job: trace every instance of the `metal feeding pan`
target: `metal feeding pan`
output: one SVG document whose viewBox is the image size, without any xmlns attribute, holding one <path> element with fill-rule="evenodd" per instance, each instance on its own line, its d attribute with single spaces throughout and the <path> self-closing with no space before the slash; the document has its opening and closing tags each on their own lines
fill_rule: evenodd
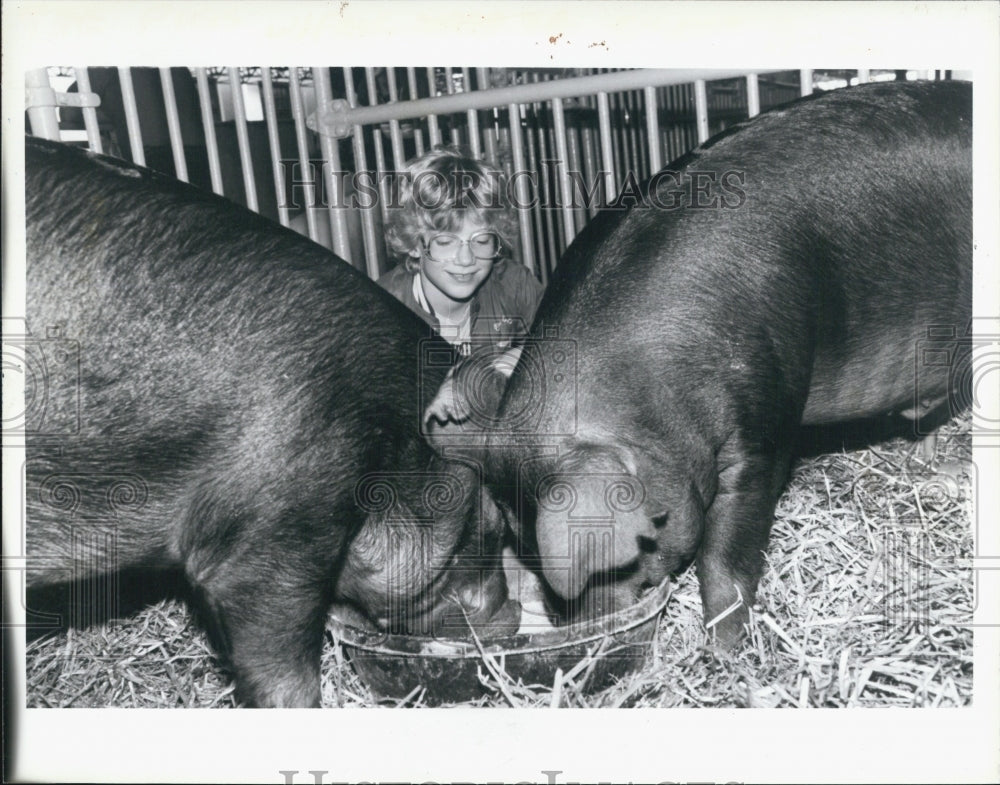
<svg viewBox="0 0 1000 785">
<path fill-rule="evenodd" d="M 576 673 L 575 684 L 586 693 L 598 692 L 644 666 L 649 656 L 661 613 L 671 592 L 670 580 L 647 592 L 635 605 L 620 612 L 560 627 L 542 624 L 536 632 L 526 621 L 533 615 L 522 609 L 522 625 L 518 632 L 476 640 L 414 635 L 394 635 L 360 628 L 332 616 L 330 626 L 356 670 L 376 698 L 402 700 L 419 696 L 424 706 L 471 701 L 490 693 L 479 676 L 496 668 L 516 683 L 551 688 L 557 668 L 565 674 Z"/>
</svg>

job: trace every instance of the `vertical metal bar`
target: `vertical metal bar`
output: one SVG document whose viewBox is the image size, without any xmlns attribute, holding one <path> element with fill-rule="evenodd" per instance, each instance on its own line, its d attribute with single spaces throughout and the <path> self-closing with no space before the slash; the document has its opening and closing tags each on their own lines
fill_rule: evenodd
<svg viewBox="0 0 1000 785">
<path fill-rule="evenodd" d="M 316 201 L 316 190 L 315 171 L 311 165 L 306 122 L 306 114 L 302 95 L 300 78 L 296 67 L 290 66 L 289 71 L 290 103 L 295 130 L 300 170 L 305 201 L 305 213 L 308 235 L 314 242 L 319 240 L 316 211 L 312 209 Z"/>
<path fill-rule="evenodd" d="M 496 126 L 497 138 L 496 144 L 491 148 L 487 148 L 487 155 L 492 155 L 491 160 L 502 166 L 507 177 L 513 176 L 513 160 L 508 156 L 504 156 L 497 154 L 496 146 L 501 150 L 510 150 L 511 146 L 510 131 L 509 126 L 499 125 Z"/>
<path fill-rule="evenodd" d="M 627 111 L 624 104 L 624 93 L 619 92 L 610 94 L 614 120 L 613 126 L 618 149 L 618 156 L 617 161 L 620 174 L 624 174 L 632 170 L 628 157 L 627 128 Z"/>
<path fill-rule="evenodd" d="M 670 158 L 674 158 L 690 150 L 688 129 L 695 125 L 686 119 L 691 109 L 688 105 L 687 96 L 691 85 L 675 85 L 670 88 L 672 93 L 673 105 L 672 109 L 676 120 L 674 128 L 674 142 L 676 148 Z"/>
<path fill-rule="evenodd" d="M 698 142 L 700 144 L 709 138 L 707 96 L 706 80 L 696 80 L 694 84 L 695 90 L 695 102 Z"/>
<path fill-rule="evenodd" d="M 523 107 L 525 115 L 525 126 L 528 157 L 528 169 L 534 176 L 534 193 L 532 201 L 532 213 L 534 221 L 534 236 L 538 270 L 543 283 L 547 283 L 548 275 L 548 259 L 554 257 L 546 255 L 546 240 L 545 223 L 542 212 L 542 202 L 547 199 L 546 184 L 546 175 L 540 166 L 541 153 L 537 150 L 539 117 L 537 104 L 528 104 Z"/>
<path fill-rule="evenodd" d="M 678 125 L 674 124 L 669 133 L 669 147 L 667 159 L 671 161 L 680 156 L 684 151 L 683 137 L 681 129 Z"/>
<path fill-rule="evenodd" d="M 617 102 L 618 116 L 619 123 L 616 127 L 620 146 L 622 166 L 622 173 L 630 173 L 638 180 L 638 175 L 632 154 L 632 149 L 630 145 L 631 123 L 631 118 L 627 102 L 627 93 L 621 92 L 613 95 Z"/>
<path fill-rule="evenodd" d="M 403 143 L 403 139 L 399 120 L 390 120 L 390 138 L 391 142 L 394 168 L 398 171 L 402 170 L 405 162 L 405 151 Z M 389 93 L 389 101 L 394 103 L 398 101 L 398 94 L 395 76 L 394 68 L 390 66 L 386 68 Z"/>
<path fill-rule="evenodd" d="M 682 98 L 686 113 L 694 118 L 693 121 L 686 125 L 684 129 L 684 150 L 687 151 L 692 149 L 697 146 L 698 128 L 697 118 L 694 95 L 695 89 L 693 83 L 685 85 L 682 94 Z"/>
<path fill-rule="evenodd" d="M 631 91 L 626 94 L 626 99 L 629 110 L 629 120 L 628 124 L 630 143 L 630 149 L 634 165 L 639 173 L 641 178 L 645 178 L 647 174 L 646 169 L 648 158 L 648 153 L 644 146 L 645 136 L 641 130 L 641 122 L 639 114 L 639 108 L 641 101 L 639 91 Z"/>
<path fill-rule="evenodd" d="M 637 130 L 638 120 L 638 95 L 633 91 L 627 91 L 623 96 L 626 108 L 627 127 L 629 146 L 630 163 L 638 178 L 644 180 L 646 159 L 641 147 L 640 134 Z"/>
<path fill-rule="evenodd" d="M 483 156 L 485 160 L 495 163 L 497 165 L 501 165 L 497 152 L 497 135 L 499 131 L 495 124 L 492 124 L 482 131 L 483 143 Z"/>
<path fill-rule="evenodd" d="M 616 122 L 614 126 L 618 146 L 620 165 L 620 176 L 625 176 L 630 173 L 635 176 L 635 168 L 630 156 L 629 137 L 629 115 L 625 100 L 625 92 L 612 93 L 612 104 L 614 108 Z"/>
<path fill-rule="evenodd" d="M 534 249 L 531 234 L 530 203 L 531 195 L 525 178 L 530 175 L 525 163 L 524 140 L 522 134 L 519 104 L 508 104 L 510 135 L 510 144 L 513 161 L 513 173 L 511 178 L 514 188 L 515 202 L 514 206 L 518 214 L 521 246 L 521 262 L 531 270 L 536 270 Z"/>
<path fill-rule="evenodd" d="M 489 117 L 490 121 L 486 128 L 482 130 L 483 148 L 486 160 L 499 164 L 496 147 L 497 136 L 499 131 L 499 116 L 500 108 L 497 107 L 490 111 Z M 489 89 L 488 69 L 484 68 L 476 68 L 477 80 L 477 90 Z"/>
<path fill-rule="evenodd" d="M 553 116 L 553 126 L 557 156 L 557 175 L 562 204 L 564 238 L 567 246 L 571 243 L 576 234 L 572 197 L 572 191 L 568 167 L 569 162 L 565 118 L 562 99 L 556 98 L 551 101 Z"/>
<path fill-rule="evenodd" d="M 32 105 L 28 107 L 27 112 L 33 135 L 52 140 L 59 141 L 60 135 L 55 95 L 51 87 L 46 68 L 26 70 L 25 79 L 26 88 L 32 95 Z M 50 98 L 51 103 L 39 106 L 37 94 L 42 91 L 52 91 L 46 93 Z"/>
<path fill-rule="evenodd" d="M 414 139 L 416 155 L 421 157 L 424 153 L 423 131 L 418 120 L 415 120 L 413 126 Z M 410 100 L 419 99 L 417 84 L 415 68 L 411 67 L 407 67 L 407 74 Z"/>
<path fill-rule="evenodd" d="M 385 241 L 376 231 L 375 218 L 381 208 L 378 203 L 361 207 L 362 234 L 365 252 L 366 271 L 373 281 L 379 277 L 385 255 Z M 352 142 L 355 176 L 367 178 L 367 184 L 376 190 L 381 197 L 383 192 L 369 170 L 364 141 L 364 128 L 360 125 L 354 125 L 352 131 Z M 344 67 L 346 98 L 352 107 L 357 105 L 357 97 L 350 67 Z"/>
<path fill-rule="evenodd" d="M 380 205 L 383 221 L 388 221 L 387 208 L 389 197 L 385 175 L 386 163 L 380 125 L 372 125 L 371 130 L 376 161 L 376 170 L 381 194 Z M 377 87 L 374 75 L 374 69 L 366 66 L 365 71 L 369 102 L 373 106 L 377 104 Z"/>
<path fill-rule="evenodd" d="M 164 100 L 165 111 L 171 148 L 175 167 L 176 177 L 181 180 L 189 183 L 189 177 L 186 164 L 183 141 L 171 72 L 169 67 L 161 67 L 159 71 Z"/>
<path fill-rule="evenodd" d="M 468 144 L 473 157 L 477 159 L 481 157 L 482 148 L 480 140 L 480 134 L 478 114 L 477 110 L 473 109 L 469 109 L 466 114 L 468 127 Z M 461 69 L 463 77 L 463 90 L 467 92 L 471 92 L 471 82 L 469 69 L 466 66 Z"/>
<path fill-rule="evenodd" d="M 574 208 L 575 223 L 574 227 L 575 231 L 580 231 L 587 223 L 586 205 L 582 203 L 586 196 L 587 182 L 583 177 L 579 135 L 579 129 L 571 122 L 566 128 L 566 147 L 568 155 L 566 160 L 567 176 L 572 178 L 574 172 L 579 181 L 580 194 L 576 193 L 571 179 L 570 184 L 570 198 Z M 576 202 L 578 194 L 581 202 Z"/>
<path fill-rule="evenodd" d="M 428 116 L 429 140 L 430 146 L 433 148 L 441 145 L 442 141 L 441 133 L 437 116 L 433 114 Z M 429 88 L 431 97 L 436 96 L 437 94 L 435 69 L 432 66 L 426 69 L 429 82 Z"/>
<path fill-rule="evenodd" d="M 263 98 L 265 120 L 268 133 L 272 171 L 274 179 L 279 221 L 283 226 L 289 226 L 289 220 L 279 132 L 273 87 L 270 67 L 261 67 L 262 78 Z"/>
<path fill-rule="evenodd" d="M 219 151 L 216 134 L 209 86 L 205 67 L 195 68 L 195 73 L 201 111 L 203 128 L 205 136 L 209 167 L 213 191 L 217 194 L 222 195 L 224 190 L 221 172 L 221 167 Z"/>
<path fill-rule="evenodd" d="M 633 94 L 634 109 L 636 114 L 635 118 L 634 125 L 639 146 L 639 161 L 644 173 L 644 177 L 648 177 L 652 172 L 648 167 L 650 154 L 649 149 L 650 141 L 643 129 L 640 115 L 644 110 L 644 98 L 643 93 L 637 90 Z M 656 144 L 656 139 L 654 136 L 651 143 Z M 655 88 L 654 90 L 654 101 L 655 99 Z"/>
<path fill-rule="evenodd" d="M 759 83 L 756 74 L 751 74 L 746 77 L 747 95 L 748 117 L 752 118 L 756 116 L 760 113 L 760 106 Z"/>
<path fill-rule="evenodd" d="M 103 153 L 103 147 L 95 107 L 81 107 L 90 150 L 97 153 Z M 80 94 L 92 92 L 87 67 L 74 67 L 74 73 Z"/>
<path fill-rule="evenodd" d="M 558 170 L 546 164 L 557 164 L 551 105 L 547 103 L 538 103 L 540 116 L 544 120 L 539 126 L 539 154 L 546 202 L 544 211 L 546 238 L 548 244 L 550 262 L 554 266 L 564 247 L 564 233 L 562 212 L 559 208 L 560 190 Z M 534 83 L 549 81 L 549 77 L 534 73 L 530 75 Z"/>
<path fill-rule="evenodd" d="M 339 175 L 341 171 L 340 158 L 337 140 L 320 134 L 320 146 L 324 161 L 323 171 L 326 190 L 330 200 L 329 213 L 333 251 L 347 261 L 352 262 L 344 204 L 343 184 Z M 313 67 L 314 88 L 317 100 L 317 111 L 323 111 L 332 100 L 332 89 L 329 71 L 326 67 Z"/>
<path fill-rule="evenodd" d="M 647 86 L 644 90 L 644 97 L 646 117 L 646 130 L 648 138 L 649 162 L 651 172 L 658 172 L 663 166 L 658 116 L 658 109 L 656 93 L 656 88 Z"/>
<path fill-rule="evenodd" d="M 813 91 L 813 71 L 810 69 L 802 69 L 800 72 L 800 92 L 801 96 L 805 96 L 810 95 Z"/>
<path fill-rule="evenodd" d="M 450 125 L 450 143 L 455 146 L 459 146 L 461 143 L 460 131 L 453 119 Z M 455 94 L 455 90 L 453 76 L 453 69 L 447 66 L 445 69 L 447 91 L 449 95 Z"/>
<path fill-rule="evenodd" d="M 130 146 L 131 148 L 133 161 L 141 166 L 145 166 L 145 159 L 140 124 L 133 85 L 129 67 L 118 67 L 119 76 Z"/>
<path fill-rule="evenodd" d="M 232 94 L 234 110 L 234 119 L 240 155 L 247 205 L 252 211 L 259 211 L 249 138 L 245 107 L 242 92 L 242 85 L 237 67 L 227 67 Z"/>
<path fill-rule="evenodd" d="M 623 113 L 620 108 L 620 95 L 616 93 L 610 93 L 609 98 L 612 115 L 612 138 L 615 166 L 616 170 L 623 179 L 628 175 L 628 163 L 624 155 L 624 147 L 622 135 Z"/>
<path fill-rule="evenodd" d="M 541 172 L 541 194 L 538 214 L 541 234 L 548 256 L 545 262 L 553 268 L 559 255 L 557 236 L 559 232 L 559 214 L 554 205 L 556 184 L 551 182 L 550 167 L 545 163 L 548 159 L 547 132 L 545 126 L 549 123 L 545 104 L 537 103 L 536 111 L 537 165 L 533 170 Z M 537 73 L 531 75 L 532 81 L 539 81 Z"/>
<path fill-rule="evenodd" d="M 581 131 L 581 141 L 583 152 L 584 179 L 588 187 L 592 184 L 597 188 L 596 193 L 601 197 L 597 202 L 590 205 L 588 211 L 590 218 L 595 215 L 599 207 L 606 203 L 606 196 L 602 193 L 604 182 L 597 182 L 598 175 L 593 130 L 587 123 Z"/>
<path fill-rule="evenodd" d="M 365 205 L 361 211 L 362 233 L 365 252 L 365 258 L 366 272 L 372 280 L 377 280 L 384 268 L 384 261 L 386 254 L 384 239 L 376 230 L 375 218 L 378 214 L 379 208 L 377 204 Z M 358 133 L 354 140 L 355 160 L 357 161 L 360 147 L 360 158 L 364 160 L 364 143 L 362 134 Z M 374 188 L 374 181 L 370 171 L 357 172 L 357 177 L 365 177 L 370 185 Z M 360 129 L 360 125 L 355 128 Z"/>
<path fill-rule="evenodd" d="M 661 108 L 663 111 L 663 118 L 666 124 L 661 127 L 659 142 L 666 166 L 673 159 L 670 150 L 670 135 L 672 124 L 670 117 L 669 104 L 669 89 L 666 87 L 661 87 L 657 89 L 657 94 L 656 98 L 659 116 Z"/>
<path fill-rule="evenodd" d="M 600 142 L 602 158 L 602 166 L 605 179 L 605 192 L 609 202 L 613 202 L 617 195 L 610 115 L 609 95 L 605 92 L 600 92 L 597 97 L 598 101 L 598 113 Z"/>
</svg>

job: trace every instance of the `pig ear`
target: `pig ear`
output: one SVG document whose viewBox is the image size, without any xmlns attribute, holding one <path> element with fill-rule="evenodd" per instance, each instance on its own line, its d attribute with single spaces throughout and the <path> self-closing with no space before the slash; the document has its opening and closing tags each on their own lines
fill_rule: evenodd
<svg viewBox="0 0 1000 785">
<path fill-rule="evenodd" d="M 509 352 L 498 356 L 490 352 L 476 352 L 452 368 L 434 397 L 423 413 L 422 424 L 429 442 L 440 454 L 445 446 L 454 445 L 464 452 L 475 451 L 484 443 L 486 431 L 495 426 L 497 414 L 510 371 L 501 360 L 509 362 Z"/>
<path fill-rule="evenodd" d="M 557 464 L 557 471 L 542 479 L 535 491 L 538 501 L 535 531 L 544 574 L 554 590 L 566 599 L 572 599 L 581 592 L 592 575 L 624 567 L 638 558 L 645 543 L 655 537 L 655 530 L 644 510 L 645 491 L 633 470 L 634 462 L 619 450 L 610 447 L 580 446 L 566 454 Z"/>
<path fill-rule="evenodd" d="M 488 496 L 499 512 L 500 516 L 504 523 L 505 530 L 520 538 L 522 533 L 520 520 L 511 507 L 504 499 L 493 496 L 484 486 L 481 492 Z"/>
</svg>

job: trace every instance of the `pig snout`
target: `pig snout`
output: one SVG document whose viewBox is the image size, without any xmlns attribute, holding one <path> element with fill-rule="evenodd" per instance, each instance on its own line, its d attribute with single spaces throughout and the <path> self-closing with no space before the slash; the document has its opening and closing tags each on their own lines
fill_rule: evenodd
<svg viewBox="0 0 1000 785">
<path fill-rule="evenodd" d="M 477 632 L 486 633 L 498 631 L 511 626 L 515 629 L 519 623 L 521 607 L 517 601 L 510 597 L 503 570 L 498 570 L 482 581 L 471 584 L 459 591 L 459 600 L 468 622 Z"/>
<path fill-rule="evenodd" d="M 488 571 L 463 571 L 455 574 L 449 585 L 444 588 L 422 624 L 423 629 L 410 631 L 428 633 L 436 637 L 457 639 L 468 638 L 471 630 L 479 637 L 491 637 L 516 630 L 520 622 L 521 606 L 517 601 L 509 597 L 508 587 L 502 570 Z"/>
<path fill-rule="evenodd" d="M 572 599 L 581 593 L 592 575 L 618 569 L 631 564 L 639 557 L 644 545 L 656 532 L 644 508 L 646 493 L 629 462 L 607 449 L 593 449 L 583 444 L 570 451 L 560 459 L 554 472 L 542 478 L 537 487 L 538 510 L 535 527 L 536 538 L 545 576 L 552 589 L 565 599 Z"/>
</svg>

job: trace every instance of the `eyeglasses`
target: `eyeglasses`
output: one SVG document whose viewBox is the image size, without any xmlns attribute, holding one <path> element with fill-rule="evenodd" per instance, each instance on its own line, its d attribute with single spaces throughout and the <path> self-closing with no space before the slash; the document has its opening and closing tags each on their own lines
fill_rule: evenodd
<svg viewBox="0 0 1000 785">
<path fill-rule="evenodd" d="M 448 262 L 457 258 L 463 245 L 468 245 L 470 252 L 476 259 L 485 260 L 494 259 L 499 255 L 501 247 L 501 237 L 494 231 L 482 231 L 474 234 L 466 241 L 451 233 L 442 233 L 434 236 L 426 245 L 428 255 L 432 260 L 440 262 Z"/>
</svg>

